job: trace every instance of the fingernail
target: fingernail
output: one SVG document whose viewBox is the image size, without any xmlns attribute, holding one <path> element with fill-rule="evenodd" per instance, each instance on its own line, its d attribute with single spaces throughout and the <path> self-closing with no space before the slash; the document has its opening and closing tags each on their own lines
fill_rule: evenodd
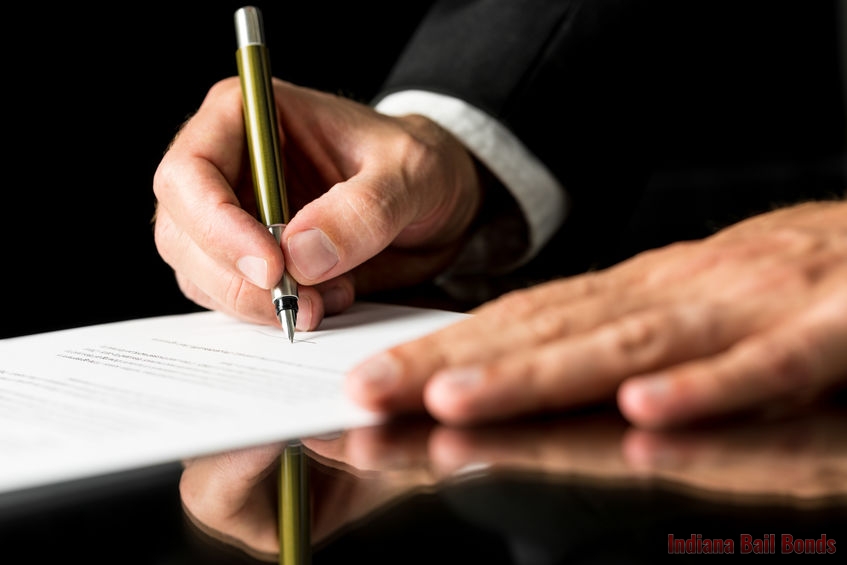
<svg viewBox="0 0 847 565">
<path fill-rule="evenodd" d="M 467 463 L 453 471 L 451 475 L 455 477 L 466 477 L 471 475 L 488 474 L 493 466 L 491 463 L 480 461 L 478 462 L 473 462 Z"/>
<path fill-rule="evenodd" d="M 325 441 L 331 441 L 339 439 L 346 433 L 342 430 L 337 430 L 305 438 L 310 440 Z"/>
<path fill-rule="evenodd" d="M 618 396 L 619 405 L 628 418 L 636 420 L 646 426 L 650 423 L 655 423 L 668 409 L 669 398 L 673 395 L 671 379 L 660 375 L 644 377 L 637 377 L 623 383 Z"/>
<path fill-rule="evenodd" d="M 663 401 L 670 391 L 670 379 L 660 376 L 650 377 L 640 378 L 630 385 L 629 390 L 629 394 L 634 395 L 641 403 L 653 401 Z"/>
<path fill-rule="evenodd" d="M 237 260 L 236 265 L 239 271 L 253 284 L 262 288 L 270 288 L 267 282 L 268 274 L 268 265 L 266 260 L 262 258 L 254 256 L 243 256 Z"/>
<path fill-rule="evenodd" d="M 635 469 L 648 470 L 657 466 L 662 467 L 666 465 L 676 464 L 680 462 L 680 451 L 676 449 L 663 437 L 652 432 L 641 430 L 636 430 L 628 432 L 621 447 L 626 463 Z"/>
<path fill-rule="evenodd" d="M 440 386 L 447 386 L 456 389 L 467 389 L 477 385 L 482 379 L 482 372 L 481 367 L 462 367 L 443 370 L 439 372 L 436 378 Z"/>
<path fill-rule="evenodd" d="M 296 318 L 296 323 L 295 327 L 297 331 L 311 331 L 312 311 L 312 306 L 310 298 L 302 292 L 298 301 L 298 312 Z"/>
<path fill-rule="evenodd" d="M 335 245 L 320 229 L 310 229 L 291 236 L 287 241 L 288 248 L 291 259 L 297 269 L 307 277 L 311 279 L 317 279 L 326 273 L 338 263 L 339 259 Z"/>
<path fill-rule="evenodd" d="M 394 356 L 386 353 L 382 353 L 362 363 L 356 367 L 350 372 L 349 377 L 368 387 L 375 387 L 386 388 L 392 385 L 399 377 L 401 369 L 400 364 Z"/>
</svg>

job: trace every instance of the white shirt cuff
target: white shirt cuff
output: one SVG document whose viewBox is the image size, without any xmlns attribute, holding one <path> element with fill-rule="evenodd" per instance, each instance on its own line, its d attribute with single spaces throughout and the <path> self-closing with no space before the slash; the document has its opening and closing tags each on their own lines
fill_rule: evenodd
<svg viewBox="0 0 847 565">
<path fill-rule="evenodd" d="M 378 101 L 374 109 L 386 115 L 420 114 L 428 117 L 453 134 L 495 174 L 517 201 L 528 225 L 529 233 L 529 248 L 520 263 L 528 261 L 546 244 L 565 219 L 568 204 L 566 192 L 559 182 L 539 160 L 504 126 L 497 120 L 462 100 L 442 94 L 420 90 L 410 90 L 393 93 Z"/>
</svg>

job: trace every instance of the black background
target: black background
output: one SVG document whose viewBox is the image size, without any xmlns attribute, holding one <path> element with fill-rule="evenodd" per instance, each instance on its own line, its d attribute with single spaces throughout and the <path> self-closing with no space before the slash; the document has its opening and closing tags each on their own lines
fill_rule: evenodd
<svg viewBox="0 0 847 565">
<path fill-rule="evenodd" d="M 109 321 L 188 311 L 194 308 L 179 292 L 171 270 L 156 253 L 151 227 L 154 205 L 152 178 L 162 155 L 181 123 L 199 106 L 209 87 L 222 78 L 236 74 L 234 13 L 244 2 L 152 2 L 136 3 L 102 3 L 14 4 L 4 15 L 5 158 L 0 226 L 3 248 L 2 295 L 6 303 L 0 323 L 0 338 Z M 426 3 L 404 1 L 402 12 L 353 3 L 340 3 L 329 10 L 323 3 L 253 2 L 262 10 L 275 75 L 290 81 L 367 101 L 376 90 Z"/>
<path fill-rule="evenodd" d="M 139 3 L 13 3 L 3 14 L 3 185 L 0 195 L 3 312 L 0 316 L 0 338 L 88 324 L 193 310 L 194 306 L 181 296 L 171 271 L 156 253 L 150 221 L 155 207 L 151 180 L 162 155 L 181 123 L 198 107 L 211 84 L 236 72 L 233 13 L 243 2 L 151 2 Z M 53 501 L 59 508 L 53 514 L 3 515 L 0 545 L 20 562 L 51 562 L 71 554 L 89 562 L 165 563 L 164 555 L 184 555 L 180 562 L 225 563 L 227 554 L 218 550 L 200 560 L 184 546 L 185 526 L 175 486 L 180 470 L 170 467 L 132 490 L 119 480 L 118 494 L 96 485 L 97 497 Z M 368 101 L 374 93 L 427 2 L 389 3 L 390 10 L 361 3 L 294 3 L 255 2 L 263 11 L 276 75 L 294 82 Z M 669 530 L 683 535 L 703 531 L 733 537 L 746 528 L 759 535 L 786 529 L 799 536 L 844 531 L 843 507 L 835 515 L 767 509 L 730 515 L 725 507 L 690 507 L 687 502 L 651 490 L 607 499 L 594 493 L 567 489 L 573 506 L 562 505 L 569 522 L 555 522 L 554 536 L 583 536 L 571 559 L 598 563 L 598 550 L 614 551 L 608 540 L 649 546 L 651 555 L 662 553 Z M 500 545 L 483 546 L 500 525 L 455 518 L 456 501 L 437 494 L 414 499 L 412 524 L 399 510 L 380 516 L 374 529 L 357 531 L 316 555 L 316 562 L 346 562 L 358 551 L 378 562 L 396 561 L 397 549 L 407 549 L 406 562 L 431 562 L 442 557 L 443 547 L 458 534 L 484 532 L 481 544 L 460 549 L 479 558 L 480 546 L 507 556 Z M 504 514 L 534 527 L 535 506 L 529 514 Z M 601 539 L 584 535 L 596 518 Z M 612 554 L 607 561 L 642 562 Z M 498 502 L 495 492 L 481 492 L 484 500 Z M 519 484 L 518 500 L 527 500 L 526 488 Z M 681 556 L 673 556 L 673 563 L 690 562 Z M 418 525 L 429 525 L 422 539 Z M 539 496 L 561 502 L 546 491 Z"/>
<path fill-rule="evenodd" d="M 236 74 L 234 12 L 244 2 L 153 2 L 138 3 L 14 4 L 4 12 L 3 58 L 3 183 L 0 216 L 2 251 L 0 338 L 103 322 L 196 310 L 180 293 L 171 270 L 156 253 L 151 224 L 154 208 L 152 176 L 169 142 L 217 80 Z M 635 213 L 622 256 L 676 239 L 703 236 L 701 228 L 715 226 L 778 200 L 781 194 L 796 194 L 798 185 L 811 198 L 843 192 L 845 172 L 843 87 L 829 70 L 837 64 L 831 47 L 837 23 L 828 29 L 835 0 L 810 4 L 795 16 L 796 2 L 751 2 L 745 16 L 730 14 L 740 32 L 751 28 L 759 38 L 787 38 L 775 51 L 765 41 L 756 52 L 767 53 L 752 63 L 741 59 L 729 86 L 749 104 L 748 121 L 761 126 L 750 128 L 766 145 L 760 146 L 733 129 L 721 129 L 728 119 L 715 121 L 720 143 L 701 135 L 701 146 L 723 148 L 731 138 L 755 156 L 770 143 L 778 148 L 776 160 L 753 170 L 746 163 L 715 169 L 704 151 L 697 154 L 704 163 L 674 165 L 651 178 L 652 189 L 641 203 L 647 213 Z M 430 1 L 416 0 L 395 4 L 254 2 L 263 12 L 275 75 L 293 82 L 369 102 Z M 736 92 L 746 75 L 769 78 L 756 89 Z M 805 154 L 835 146 L 839 154 L 816 162 Z M 782 144 L 801 157 L 798 162 L 785 159 Z M 727 42 L 723 36 L 715 38 L 715 47 Z M 549 258 L 542 255 L 537 263 L 550 265 Z M 757 9 L 768 18 L 756 19 Z"/>
</svg>

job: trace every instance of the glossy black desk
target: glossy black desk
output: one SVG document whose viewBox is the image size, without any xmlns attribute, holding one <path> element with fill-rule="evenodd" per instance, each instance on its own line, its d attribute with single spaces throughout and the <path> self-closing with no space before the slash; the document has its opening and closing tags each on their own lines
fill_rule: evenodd
<svg viewBox="0 0 847 565">
<path fill-rule="evenodd" d="M 841 402 L 776 420 L 736 422 L 730 425 L 664 434 L 634 430 L 612 412 L 600 411 L 470 430 L 443 428 L 428 420 L 408 420 L 317 439 L 304 439 L 297 456 L 302 473 L 291 496 L 301 496 L 304 528 L 287 534 L 308 542 L 297 550 L 314 563 L 464 563 L 515 564 L 688 562 L 731 557 L 749 562 L 836 563 L 847 548 L 847 409 Z M 286 484 L 279 469 L 287 454 L 280 443 L 197 461 L 185 471 L 184 498 L 180 496 L 181 463 L 43 489 L 0 499 L 0 541 L 4 563 L 50 563 L 73 560 L 85 563 L 206 564 L 246 564 L 281 561 L 275 552 L 280 533 L 276 517 Z"/>
</svg>

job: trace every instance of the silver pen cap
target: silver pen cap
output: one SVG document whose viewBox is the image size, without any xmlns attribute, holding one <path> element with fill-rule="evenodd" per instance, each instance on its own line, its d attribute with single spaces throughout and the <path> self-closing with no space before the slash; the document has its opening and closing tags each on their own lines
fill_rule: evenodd
<svg viewBox="0 0 847 565">
<path fill-rule="evenodd" d="M 261 14 L 258 9 L 252 6 L 248 6 L 238 9 L 235 13 L 235 22 L 236 34 L 238 49 L 250 45 L 264 44 L 264 35 L 263 24 Z"/>
</svg>

